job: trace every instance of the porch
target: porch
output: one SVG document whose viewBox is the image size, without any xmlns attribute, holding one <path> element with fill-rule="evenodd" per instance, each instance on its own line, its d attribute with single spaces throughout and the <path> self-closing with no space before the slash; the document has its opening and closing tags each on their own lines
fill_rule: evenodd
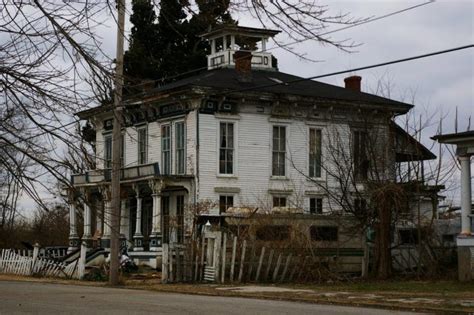
<svg viewBox="0 0 474 315">
<path fill-rule="evenodd" d="M 194 176 L 186 175 L 160 175 L 158 163 L 151 164 L 122 168 L 121 173 L 121 196 L 120 225 L 121 251 L 127 251 L 137 264 L 144 264 L 154 268 L 160 265 L 161 252 L 163 242 L 182 243 L 189 234 L 192 217 L 186 210 L 188 204 L 193 203 L 194 193 Z M 103 247 L 106 251 L 110 250 L 111 221 L 112 216 L 110 182 L 110 170 L 92 170 L 82 174 L 73 175 L 71 179 L 73 187 L 69 193 L 70 219 L 69 252 L 79 248 L 81 241 L 85 241 L 90 248 Z"/>
</svg>

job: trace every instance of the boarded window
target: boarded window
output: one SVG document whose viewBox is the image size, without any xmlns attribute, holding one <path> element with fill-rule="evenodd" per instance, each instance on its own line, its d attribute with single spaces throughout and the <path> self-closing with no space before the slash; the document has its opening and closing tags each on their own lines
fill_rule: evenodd
<svg viewBox="0 0 474 315">
<path fill-rule="evenodd" d="M 176 164 L 176 174 L 185 174 L 185 130 L 184 123 L 182 122 L 177 122 L 175 125 L 175 140 L 176 146 L 175 150 Z"/>
<path fill-rule="evenodd" d="M 321 214 L 323 213 L 322 206 L 322 198 L 310 198 L 310 213 L 313 214 Z"/>
<path fill-rule="evenodd" d="M 256 234 L 256 236 L 257 240 L 268 241 L 275 241 L 288 240 L 290 236 L 290 226 L 286 225 L 266 225 L 268 226 L 263 226 L 257 229 Z"/>
<path fill-rule="evenodd" d="M 272 157 L 272 176 L 285 176 L 285 170 L 286 148 L 286 126 L 273 126 L 273 134 Z"/>
<path fill-rule="evenodd" d="M 248 236 L 249 230 L 249 225 L 245 225 L 244 224 L 240 225 L 229 225 L 228 228 L 229 232 L 234 236 L 236 236 L 239 238 L 244 238 Z"/>
<path fill-rule="evenodd" d="M 219 153 L 219 174 L 233 174 L 234 148 L 234 123 L 222 122 L 220 125 L 220 130 Z"/>
<path fill-rule="evenodd" d="M 316 241 L 337 241 L 338 239 L 338 227 L 336 226 L 311 226 L 310 228 L 310 232 L 311 240 Z"/>
<path fill-rule="evenodd" d="M 219 198 L 219 207 L 220 213 L 222 213 L 226 212 L 228 208 L 233 207 L 233 203 L 234 199 L 232 195 L 221 195 Z"/>
<path fill-rule="evenodd" d="M 309 137 L 309 177 L 313 178 L 317 178 L 321 177 L 322 161 L 322 147 L 321 140 L 322 136 L 321 134 L 321 130 L 312 128 L 311 127 Z"/>
<path fill-rule="evenodd" d="M 171 174 L 171 126 L 169 125 L 164 125 L 161 127 L 161 131 L 162 161 L 162 170 L 163 174 L 167 175 Z"/>
</svg>

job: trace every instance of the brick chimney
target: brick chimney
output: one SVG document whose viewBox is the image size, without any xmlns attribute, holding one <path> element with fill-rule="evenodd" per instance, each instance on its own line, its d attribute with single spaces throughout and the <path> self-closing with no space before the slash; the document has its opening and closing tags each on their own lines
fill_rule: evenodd
<svg viewBox="0 0 474 315">
<path fill-rule="evenodd" d="M 361 82 L 362 78 L 359 76 L 351 76 L 344 79 L 345 84 L 345 88 L 358 92 L 362 91 L 361 90 Z"/>
<path fill-rule="evenodd" d="M 252 80 L 251 71 L 251 67 L 252 53 L 249 51 L 245 51 L 239 50 L 234 53 L 233 58 L 234 56 L 235 70 L 237 71 L 239 80 L 243 82 L 249 82 Z"/>
</svg>

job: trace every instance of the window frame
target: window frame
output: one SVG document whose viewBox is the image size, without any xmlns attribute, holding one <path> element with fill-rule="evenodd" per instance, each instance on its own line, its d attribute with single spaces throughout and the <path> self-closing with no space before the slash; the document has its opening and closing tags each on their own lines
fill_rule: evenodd
<svg viewBox="0 0 474 315">
<path fill-rule="evenodd" d="M 288 196 L 277 195 L 273 195 L 272 198 L 272 209 L 275 208 L 283 208 L 288 207 Z M 284 205 L 282 205 L 281 200 L 284 200 Z M 277 200 L 278 200 L 278 202 L 274 202 Z"/>
<path fill-rule="evenodd" d="M 220 194 L 219 197 L 219 213 L 225 213 L 228 209 L 230 207 L 234 207 L 234 202 L 235 196 L 232 194 Z M 222 208 L 222 198 L 225 198 L 224 205 L 225 209 Z M 229 207 L 229 198 L 231 198 L 231 204 Z"/>
<path fill-rule="evenodd" d="M 182 121 L 178 121 L 174 122 L 175 136 L 175 145 L 174 149 L 175 153 L 175 173 L 178 175 L 182 175 L 186 174 L 186 126 L 185 122 L 181 120 Z M 180 142 L 178 138 L 179 134 L 178 130 L 178 126 L 182 126 L 182 137 Z M 178 146 L 181 141 L 182 143 L 182 147 Z M 182 157 L 182 161 L 180 161 L 180 156 Z"/>
<path fill-rule="evenodd" d="M 323 214 L 324 213 L 323 208 L 323 201 L 324 203 L 323 197 L 317 196 L 313 196 L 315 197 L 309 197 L 309 213 L 313 215 Z M 313 200 L 315 203 L 315 211 L 313 211 L 312 202 Z M 320 208 L 320 211 L 318 211 L 319 209 L 317 208 Z"/>
<path fill-rule="evenodd" d="M 339 228 L 338 226 L 328 225 L 320 225 L 322 226 L 315 225 L 311 225 L 309 229 L 310 237 L 311 241 L 324 242 L 337 242 L 339 241 L 340 233 Z M 334 236 L 335 234 L 335 238 L 333 237 L 326 237 L 326 239 L 323 239 L 324 233 L 316 233 L 316 231 L 314 231 L 319 229 L 325 229 L 330 230 L 328 229 L 332 229 L 336 230 L 334 235 L 329 234 L 330 236 Z"/>
<path fill-rule="evenodd" d="M 352 158 L 354 178 L 356 181 L 367 180 L 369 171 L 369 159 L 367 153 L 367 149 L 368 133 L 366 130 L 356 129 L 352 129 Z"/>
<path fill-rule="evenodd" d="M 172 125 L 169 123 L 165 124 L 162 124 L 160 128 L 161 144 L 161 170 L 163 175 L 168 175 L 172 174 Z M 169 133 L 165 139 L 164 135 L 164 132 L 163 132 L 165 128 L 167 129 Z M 167 150 L 164 149 L 166 140 L 168 140 Z"/>
<path fill-rule="evenodd" d="M 136 126 L 137 136 L 137 164 L 139 165 L 143 165 L 148 163 L 148 126 L 146 125 Z M 141 139 L 141 132 L 144 132 L 144 139 Z M 143 144 L 144 148 L 141 148 Z M 141 150 L 144 149 L 144 151 Z"/>
<path fill-rule="evenodd" d="M 237 134 L 237 122 L 233 120 L 219 120 L 217 124 L 218 131 L 217 144 L 217 173 L 218 177 L 232 177 L 236 176 L 237 172 L 237 144 L 236 139 L 238 139 Z M 221 172 L 221 150 L 225 150 L 227 153 L 230 149 L 232 153 L 232 172 Z M 226 139 L 226 147 L 221 147 L 222 139 L 221 140 L 222 134 L 222 130 L 221 128 L 222 124 L 226 124 L 226 132 L 228 132 L 228 126 L 231 125 L 232 127 L 232 147 L 228 147 L 228 139 Z"/>
<path fill-rule="evenodd" d="M 112 137 L 112 133 L 105 133 L 107 134 L 103 134 L 103 139 L 104 143 L 103 152 L 104 152 L 103 157 L 103 161 L 104 169 L 110 169 L 112 166 L 112 141 L 113 143 Z"/>
<path fill-rule="evenodd" d="M 287 140 L 289 136 L 288 126 L 284 124 L 272 124 L 271 127 L 271 178 L 286 178 L 288 172 L 287 169 L 286 157 L 287 155 Z M 275 173 L 275 166 L 274 168 L 275 160 L 275 153 L 279 156 L 278 160 L 280 159 L 280 155 L 283 154 L 283 165 L 281 170 L 280 165 L 282 164 L 277 162 L 279 171 Z M 278 128 L 279 132 L 278 143 L 278 150 L 275 149 L 275 128 Z M 284 149 L 281 148 L 281 129 L 285 130 L 284 131 Z M 282 173 L 280 172 L 282 169 Z"/>
<path fill-rule="evenodd" d="M 308 178 L 321 179 L 323 176 L 323 145 L 322 147 L 323 141 L 323 129 L 316 127 L 309 127 L 308 132 Z M 312 147 L 313 143 L 311 137 L 312 132 L 315 132 L 315 134 L 319 134 L 319 161 L 314 157 L 312 153 Z M 314 167 L 312 165 L 314 161 Z"/>
</svg>

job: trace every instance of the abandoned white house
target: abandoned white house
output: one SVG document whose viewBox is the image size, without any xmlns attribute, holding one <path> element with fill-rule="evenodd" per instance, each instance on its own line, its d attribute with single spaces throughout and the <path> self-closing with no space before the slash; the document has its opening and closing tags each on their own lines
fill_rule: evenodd
<svg viewBox="0 0 474 315">
<path fill-rule="evenodd" d="M 316 216 L 338 210 L 321 185 L 325 185 L 334 191 L 340 189 L 338 181 L 330 175 L 333 165 L 327 143 L 337 133 L 340 144 L 351 157 L 349 163 L 360 178 L 367 177 L 371 167 L 366 162 L 367 124 L 391 148 L 381 153 L 385 161 L 383 172 L 388 178 L 395 180 L 396 163 L 435 158 L 429 151 L 393 123 L 393 117 L 407 113 L 413 106 L 360 91 L 361 78 L 356 76 L 346 78 L 346 87 L 339 87 L 279 72 L 275 66 L 274 57 L 266 49 L 266 42 L 279 31 L 233 26 L 226 26 L 202 35 L 211 44 L 211 53 L 208 57 L 208 70 L 191 77 L 144 90 L 141 94 L 125 100 L 123 118 L 121 191 L 122 199 L 120 232 L 132 256 L 141 262 L 153 263 L 160 254 L 162 242 L 182 242 L 188 235 L 195 205 L 209 200 L 216 204 L 200 214 L 222 218 L 254 209 L 268 213 L 294 212 L 304 216 Z M 80 118 L 88 121 L 95 129 L 96 168 L 81 174 L 74 174 L 71 179 L 75 192 L 71 194 L 70 229 L 70 248 L 77 247 L 79 239 L 88 240 L 97 239 L 104 248 L 109 248 L 110 226 L 110 186 L 112 111 L 111 106 L 101 106 L 76 113 Z M 83 234 L 79 237 L 76 214 L 83 211 L 84 222 Z M 329 228 L 330 242 L 338 233 Z"/>
</svg>

